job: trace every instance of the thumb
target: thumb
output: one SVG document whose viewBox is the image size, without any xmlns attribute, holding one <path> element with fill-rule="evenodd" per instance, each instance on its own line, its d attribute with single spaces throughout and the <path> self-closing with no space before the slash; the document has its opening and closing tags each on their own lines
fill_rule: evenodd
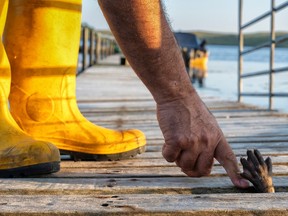
<svg viewBox="0 0 288 216">
<path fill-rule="evenodd" d="M 223 135 L 215 150 L 215 155 L 214 155 L 218 162 L 223 166 L 226 171 L 232 182 L 236 187 L 243 188 L 247 188 L 249 185 L 248 181 L 241 177 L 240 175 L 240 171 L 236 157 L 226 139 Z"/>
<path fill-rule="evenodd" d="M 181 151 L 182 150 L 178 147 L 174 145 L 169 145 L 165 143 L 164 144 L 162 148 L 162 154 L 165 159 L 169 162 L 175 162 L 179 155 Z"/>
</svg>

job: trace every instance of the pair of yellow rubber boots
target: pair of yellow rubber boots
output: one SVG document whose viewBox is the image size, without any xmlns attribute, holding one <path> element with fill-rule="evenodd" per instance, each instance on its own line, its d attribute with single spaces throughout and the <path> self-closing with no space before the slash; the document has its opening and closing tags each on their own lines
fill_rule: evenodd
<svg viewBox="0 0 288 216">
<path fill-rule="evenodd" d="M 17 177 L 44 174 L 58 171 L 60 167 L 60 157 L 59 150 L 70 154 L 78 159 L 90 160 L 107 159 L 120 159 L 135 155 L 144 151 L 146 141 L 143 133 L 138 130 L 116 131 L 104 128 L 93 124 L 84 118 L 78 108 L 75 96 L 75 77 L 77 62 L 80 37 L 81 9 L 81 0 L 0 0 L 0 7 L 0 69 L 0 177 Z"/>
</svg>

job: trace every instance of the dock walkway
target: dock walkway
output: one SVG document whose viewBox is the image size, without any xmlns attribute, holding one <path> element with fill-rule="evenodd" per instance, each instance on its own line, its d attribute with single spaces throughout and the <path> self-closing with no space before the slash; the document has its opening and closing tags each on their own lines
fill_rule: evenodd
<svg viewBox="0 0 288 216">
<path fill-rule="evenodd" d="M 120 161 L 90 162 L 78 162 L 63 160 L 61 164 L 61 171 L 55 174 L 36 178 L 12 179 L 0 179 L 0 215 L 149 215 L 153 214 L 158 215 L 288 215 L 288 116 L 274 111 L 269 111 L 256 107 L 202 95 L 204 101 L 216 117 L 239 160 L 240 156 L 246 154 L 246 149 L 258 148 L 264 156 L 270 156 L 273 162 L 274 182 L 276 189 L 276 194 L 255 194 L 252 189 L 242 190 L 234 188 L 223 168 L 216 161 L 211 176 L 202 178 L 188 178 L 172 163 L 168 163 L 162 158 L 161 149 L 163 142 L 163 137 L 157 123 L 155 112 L 155 103 L 148 91 L 128 66 L 117 66 L 110 63 L 117 60 L 117 56 L 111 56 L 100 65 L 91 68 L 77 78 L 77 95 L 81 111 L 90 120 L 99 125 L 114 129 L 120 129 L 137 128 L 145 132 L 147 139 L 147 152 L 136 157 Z"/>
</svg>

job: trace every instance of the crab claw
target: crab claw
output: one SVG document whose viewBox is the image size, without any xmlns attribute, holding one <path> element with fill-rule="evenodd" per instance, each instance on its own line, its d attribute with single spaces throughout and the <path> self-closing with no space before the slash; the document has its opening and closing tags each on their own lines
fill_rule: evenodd
<svg viewBox="0 0 288 216">
<path fill-rule="evenodd" d="M 270 157 L 268 157 L 265 161 L 260 153 L 256 148 L 253 152 L 252 150 L 247 150 L 247 154 L 248 158 L 247 159 L 243 158 L 240 159 L 241 163 L 243 166 L 243 173 L 240 174 L 242 177 L 248 180 L 252 183 L 258 193 L 274 193 L 275 191 L 273 184 L 272 177 L 272 162 Z"/>
</svg>

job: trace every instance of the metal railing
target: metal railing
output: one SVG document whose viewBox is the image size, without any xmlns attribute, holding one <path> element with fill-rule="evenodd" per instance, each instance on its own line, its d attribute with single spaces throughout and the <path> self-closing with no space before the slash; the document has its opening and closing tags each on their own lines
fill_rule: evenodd
<svg viewBox="0 0 288 216">
<path fill-rule="evenodd" d="M 77 74 L 79 74 L 89 67 L 98 63 L 100 59 L 106 58 L 106 57 L 115 53 L 116 43 L 116 41 L 112 35 L 104 34 L 98 32 L 92 28 L 87 26 L 82 26 L 81 29 L 81 35 L 78 60 L 78 69 Z"/>
<path fill-rule="evenodd" d="M 288 67 L 276 68 L 274 66 L 274 60 L 275 48 L 276 44 L 283 42 L 288 40 L 288 35 L 286 35 L 276 38 L 275 29 L 275 13 L 287 7 L 288 7 L 288 1 L 283 3 L 276 7 L 275 4 L 275 0 L 271 0 L 271 9 L 267 12 L 246 23 L 247 24 L 242 24 L 243 12 L 243 0 L 239 0 L 239 35 L 238 68 L 238 99 L 239 103 L 242 99 L 242 96 L 268 97 L 269 101 L 269 105 L 268 109 L 271 110 L 273 107 L 273 97 L 288 97 L 288 93 L 278 92 L 274 92 L 274 74 L 284 72 L 288 72 Z M 270 40 L 267 42 L 257 46 L 251 48 L 244 51 L 243 49 L 244 45 L 244 37 L 243 30 L 261 21 L 270 16 Z M 258 50 L 265 47 L 270 47 L 270 52 L 269 69 L 263 71 L 259 71 L 248 73 L 243 74 L 243 56 L 247 54 Z M 243 92 L 243 84 L 242 79 L 252 77 L 261 76 L 263 75 L 269 75 L 269 92 L 265 93 L 261 93 Z"/>
</svg>

